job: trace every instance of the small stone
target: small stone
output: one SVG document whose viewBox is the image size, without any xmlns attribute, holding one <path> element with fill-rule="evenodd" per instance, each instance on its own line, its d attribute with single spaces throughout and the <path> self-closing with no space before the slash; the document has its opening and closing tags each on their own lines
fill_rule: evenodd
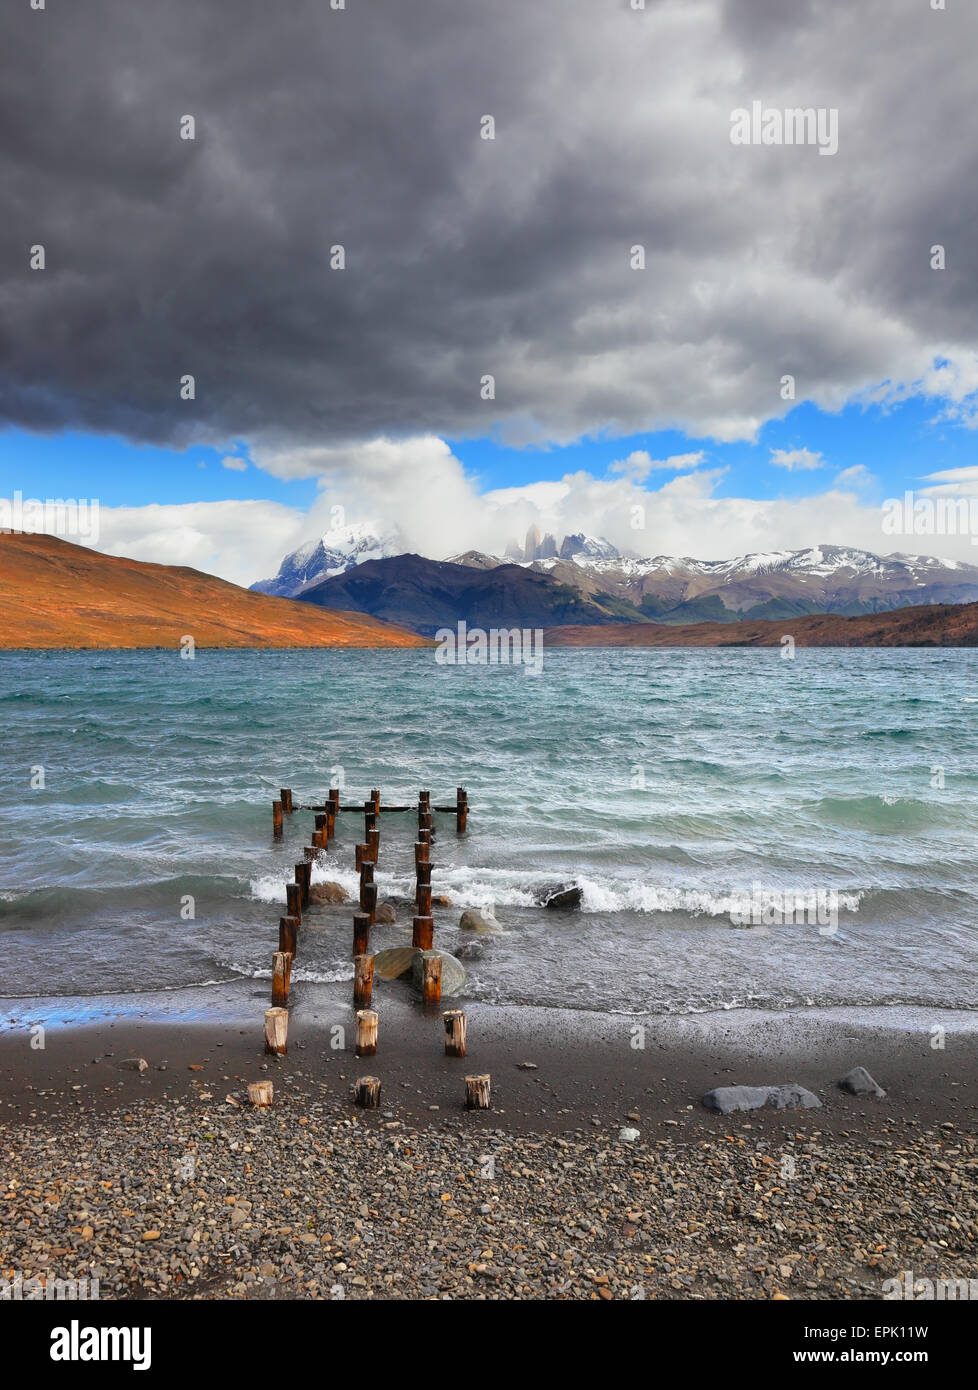
<svg viewBox="0 0 978 1390">
<path fill-rule="evenodd" d="M 840 1088 L 854 1095 L 872 1095 L 878 1099 L 885 1098 L 886 1092 L 874 1080 L 865 1068 L 861 1066 L 857 1066 L 848 1072 L 838 1083 Z"/>
<path fill-rule="evenodd" d="M 619 1140 L 623 1142 L 632 1143 L 636 1141 L 639 1137 L 640 1133 L 638 1129 L 630 1127 L 624 1127 L 619 1132 Z"/>
<path fill-rule="evenodd" d="M 131 1070 L 136 1071 L 141 1073 L 147 1070 L 149 1066 L 148 1062 L 142 1057 L 125 1058 L 118 1064 L 121 1069 Z"/>
</svg>

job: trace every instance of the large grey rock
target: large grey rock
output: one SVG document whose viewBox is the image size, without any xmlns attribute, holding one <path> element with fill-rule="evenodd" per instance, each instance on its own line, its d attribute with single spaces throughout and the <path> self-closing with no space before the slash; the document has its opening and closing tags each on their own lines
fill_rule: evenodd
<svg viewBox="0 0 978 1390">
<path fill-rule="evenodd" d="M 457 958 L 442 950 L 438 950 L 425 953 L 416 949 L 412 963 L 412 982 L 418 990 L 422 989 L 422 960 L 425 954 L 441 956 L 442 968 L 441 993 L 443 998 L 460 993 L 465 983 L 466 977 L 465 968 Z"/>
<path fill-rule="evenodd" d="M 886 1096 L 886 1091 L 878 1085 L 865 1068 L 861 1066 L 857 1066 L 847 1073 L 838 1083 L 841 1088 L 854 1095 L 872 1095 L 880 1100 Z"/>
<path fill-rule="evenodd" d="M 384 901 L 377 906 L 375 913 L 375 923 L 380 924 L 396 924 L 397 920 L 396 910 L 394 904 L 389 901 Z"/>
<path fill-rule="evenodd" d="M 821 1102 L 813 1093 L 802 1087 L 791 1083 L 777 1086 L 730 1086 L 717 1088 L 705 1094 L 701 1101 L 705 1107 L 725 1114 L 762 1108 L 815 1108 L 821 1106 Z"/>
<path fill-rule="evenodd" d="M 489 910 L 467 909 L 462 912 L 458 926 L 462 930 L 470 930 L 486 935 L 502 934 L 502 928 L 495 916 Z"/>
</svg>

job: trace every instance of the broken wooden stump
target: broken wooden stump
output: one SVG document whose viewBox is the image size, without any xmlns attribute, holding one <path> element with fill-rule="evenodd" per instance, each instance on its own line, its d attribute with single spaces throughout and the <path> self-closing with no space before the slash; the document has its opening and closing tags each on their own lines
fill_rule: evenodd
<svg viewBox="0 0 978 1390">
<path fill-rule="evenodd" d="M 273 800 L 272 805 L 273 827 L 273 836 L 276 838 L 281 838 L 283 834 L 283 805 L 281 800 Z"/>
<path fill-rule="evenodd" d="M 355 1050 L 357 1056 L 372 1056 L 376 1054 L 378 1041 L 379 1021 L 377 1012 L 370 1009 L 363 1009 L 356 1012 L 356 1046 Z"/>
<path fill-rule="evenodd" d="M 367 1007 L 371 1004 L 374 969 L 374 960 L 372 955 L 363 952 L 355 955 L 354 960 L 355 973 L 354 978 L 354 1006 Z"/>
<path fill-rule="evenodd" d="M 466 1109 L 491 1109 L 490 1093 L 491 1087 L 491 1077 L 488 1073 L 483 1075 L 470 1075 L 465 1077 L 466 1097 Z"/>
<path fill-rule="evenodd" d="M 364 1076 L 357 1080 L 354 1087 L 354 1097 L 356 1105 L 362 1108 L 371 1109 L 378 1108 L 380 1102 L 381 1088 L 381 1079 L 373 1076 Z"/>
<path fill-rule="evenodd" d="M 248 1084 L 248 1097 L 252 1105 L 256 1107 L 267 1107 L 273 1104 L 274 1086 L 272 1081 L 260 1081 Z"/>
<path fill-rule="evenodd" d="M 450 1056 L 464 1058 L 466 1054 L 466 1014 L 460 1010 L 451 1010 L 443 1013 L 443 1020 L 445 1031 L 445 1055 Z"/>
<path fill-rule="evenodd" d="M 283 1055 L 287 1053 L 288 1008 L 276 1006 L 265 1011 L 264 1020 L 265 1052 L 271 1054 Z"/>
<path fill-rule="evenodd" d="M 293 801 L 292 790 L 288 788 L 283 788 L 279 791 L 284 813 L 291 815 L 293 812 Z"/>
<path fill-rule="evenodd" d="M 456 829 L 459 834 L 466 832 L 467 826 L 467 816 L 468 812 L 467 795 L 465 788 L 459 786 L 457 790 L 456 813 Z"/>
<path fill-rule="evenodd" d="M 427 1007 L 438 1005 L 441 1000 L 442 974 L 442 956 L 435 951 L 425 951 L 422 957 L 421 965 L 422 975 L 422 996 L 423 1004 Z"/>
</svg>

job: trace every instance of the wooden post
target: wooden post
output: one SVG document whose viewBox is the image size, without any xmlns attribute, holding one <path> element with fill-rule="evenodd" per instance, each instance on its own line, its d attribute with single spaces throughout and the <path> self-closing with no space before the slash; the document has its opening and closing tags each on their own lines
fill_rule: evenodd
<svg viewBox="0 0 978 1390">
<path fill-rule="evenodd" d="M 287 905 L 287 916 L 294 918 L 297 924 L 301 922 L 302 917 L 301 906 L 301 887 L 298 881 L 286 885 Z"/>
<path fill-rule="evenodd" d="M 290 954 L 294 958 L 297 952 L 297 942 L 299 921 L 291 916 L 280 917 L 279 928 L 279 952 Z"/>
<path fill-rule="evenodd" d="M 319 842 L 322 848 L 328 848 L 328 817 L 325 812 L 315 814 L 315 826 L 320 838 Z"/>
<path fill-rule="evenodd" d="M 273 800 L 272 804 L 273 826 L 273 834 L 274 838 L 281 838 L 283 834 L 283 808 L 281 800 Z"/>
<path fill-rule="evenodd" d="M 355 1084 L 354 1093 L 355 1104 L 366 1109 L 379 1108 L 381 1089 L 381 1078 L 370 1076 L 365 1076 L 358 1079 Z"/>
<path fill-rule="evenodd" d="M 412 947 L 426 951 L 432 949 L 433 943 L 433 917 L 416 915 L 413 919 L 413 926 Z"/>
<path fill-rule="evenodd" d="M 433 831 L 433 824 L 432 813 L 429 811 L 419 812 L 419 829 Z"/>
<path fill-rule="evenodd" d="M 416 900 L 420 915 L 429 915 L 422 911 L 421 905 L 422 893 L 422 888 L 427 888 L 427 894 L 429 905 L 431 894 L 431 878 L 432 866 L 430 861 L 422 861 L 416 864 Z"/>
<path fill-rule="evenodd" d="M 376 1054 L 378 1038 L 378 1013 L 370 1009 L 363 1009 L 356 1012 L 356 1056 L 372 1056 Z"/>
<path fill-rule="evenodd" d="M 466 1054 L 466 1014 L 460 1010 L 451 1010 L 443 1013 L 443 1020 L 445 1031 L 445 1055 L 450 1056 L 464 1058 Z"/>
<path fill-rule="evenodd" d="M 334 817 L 339 813 L 340 803 L 340 790 L 337 788 L 331 788 L 328 795 L 328 799 L 332 807 Z"/>
<path fill-rule="evenodd" d="M 457 792 L 456 815 L 456 825 L 457 833 L 461 834 L 466 832 L 467 826 L 467 816 L 468 812 L 467 793 L 464 787 L 458 787 Z"/>
<path fill-rule="evenodd" d="M 371 862 L 376 865 L 378 861 L 379 855 L 380 833 L 378 829 L 373 829 L 368 831 L 366 836 Z"/>
<path fill-rule="evenodd" d="M 360 896 L 360 902 L 361 910 L 368 915 L 371 925 L 375 920 L 378 892 L 376 884 L 372 882 L 361 883 Z"/>
<path fill-rule="evenodd" d="M 471 1109 L 491 1109 L 490 1093 L 491 1085 L 491 1078 L 489 1074 L 482 1075 L 471 1075 L 465 1077 L 466 1094 L 466 1108 Z"/>
<path fill-rule="evenodd" d="M 355 847 L 355 868 L 358 872 L 362 870 L 362 865 L 366 862 L 369 851 L 368 845 L 364 844 L 357 844 Z"/>
<path fill-rule="evenodd" d="M 430 862 L 430 845 L 425 841 L 419 841 L 415 845 L 415 862 L 416 866 L 422 863 Z"/>
<path fill-rule="evenodd" d="M 353 914 L 353 953 L 354 961 L 369 951 L 369 932 L 371 921 L 369 913 L 363 911 Z"/>
<path fill-rule="evenodd" d="M 327 840 L 332 839 L 335 835 L 335 812 L 332 803 L 327 803 L 326 816 L 326 820 Z"/>
<path fill-rule="evenodd" d="M 280 797 L 282 802 L 284 814 L 293 814 L 293 803 L 292 790 L 288 788 L 282 788 L 280 791 Z"/>
<path fill-rule="evenodd" d="M 374 968 L 373 955 L 362 953 L 354 956 L 355 973 L 354 978 L 354 1006 L 367 1007 L 371 1004 Z"/>
<path fill-rule="evenodd" d="M 308 907 L 310 902 L 311 872 L 311 863 L 307 861 L 295 865 L 295 878 L 300 887 L 302 908 Z"/>
<path fill-rule="evenodd" d="M 366 799 L 364 804 L 365 831 L 368 832 L 376 827 L 376 817 L 377 815 L 374 803 L 372 799 Z"/>
<path fill-rule="evenodd" d="M 432 890 L 430 882 L 426 883 L 419 882 L 417 886 L 416 898 L 417 914 L 426 917 L 431 915 L 432 897 Z"/>
<path fill-rule="evenodd" d="M 426 951 L 422 958 L 422 994 L 423 1004 L 427 1007 L 439 1004 L 441 1000 L 442 970 L 442 956 L 436 953 L 429 955 Z"/>
<path fill-rule="evenodd" d="M 419 806 L 424 808 L 426 811 L 430 806 L 430 790 L 421 790 L 419 793 Z"/>
<path fill-rule="evenodd" d="M 370 798 L 373 804 L 374 813 L 380 814 L 381 794 L 379 789 L 371 789 Z"/>
<path fill-rule="evenodd" d="M 361 866 L 360 875 L 360 907 L 362 912 L 370 910 L 365 899 L 369 897 L 369 889 L 374 888 L 374 909 L 376 905 L 376 888 L 373 878 L 373 865 L 368 861 L 364 861 Z"/>
<path fill-rule="evenodd" d="M 278 1007 L 287 1007 L 289 997 L 291 969 L 293 955 L 286 951 L 278 951 L 273 954 L 272 961 L 272 1005 Z"/>
<path fill-rule="evenodd" d="M 278 1006 L 265 1010 L 264 1019 L 265 1053 L 284 1055 L 287 1051 L 288 1009 Z"/>
<path fill-rule="evenodd" d="M 267 1107 L 273 1104 L 274 1085 L 272 1081 L 260 1081 L 248 1084 L 248 1092 L 249 1100 L 254 1107 Z"/>
</svg>

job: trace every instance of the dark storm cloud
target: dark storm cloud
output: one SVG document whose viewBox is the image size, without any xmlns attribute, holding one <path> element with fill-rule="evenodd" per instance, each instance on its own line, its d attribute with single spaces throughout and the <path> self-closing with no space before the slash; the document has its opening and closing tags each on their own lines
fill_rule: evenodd
<svg viewBox="0 0 978 1390">
<path fill-rule="evenodd" d="M 973 6 L 932 13 L 922 0 L 652 4 L 637 13 L 621 0 L 351 0 L 338 12 L 325 1 L 49 0 L 45 11 L 5 7 L 2 25 L 0 297 L 0 414 L 8 422 L 46 430 L 70 425 L 155 440 L 245 437 L 275 448 L 284 472 L 290 446 L 343 444 L 385 434 L 503 432 L 519 440 L 678 422 L 694 430 L 737 436 L 784 407 L 777 390 L 782 372 L 797 374 L 799 394 L 835 404 L 855 388 L 920 372 L 931 350 L 970 351 L 974 346 L 976 171 L 970 71 L 978 20 Z M 729 144 L 729 111 L 757 99 L 771 105 L 834 105 L 840 109 L 840 153 L 825 159 L 813 149 L 740 149 Z M 930 271 L 929 247 L 947 243 L 949 270 Z M 47 270 L 28 270 L 28 247 L 45 245 Z M 177 399 L 183 373 L 197 378 L 196 402 Z M 629 270 L 628 248 L 647 247 L 647 271 Z M 180 116 L 196 117 L 197 140 L 178 139 Z M 482 374 L 496 376 L 496 401 L 479 400 Z M 347 270 L 329 269 L 330 246 L 346 247 Z M 479 139 L 480 117 L 495 117 L 496 141 Z"/>
</svg>

